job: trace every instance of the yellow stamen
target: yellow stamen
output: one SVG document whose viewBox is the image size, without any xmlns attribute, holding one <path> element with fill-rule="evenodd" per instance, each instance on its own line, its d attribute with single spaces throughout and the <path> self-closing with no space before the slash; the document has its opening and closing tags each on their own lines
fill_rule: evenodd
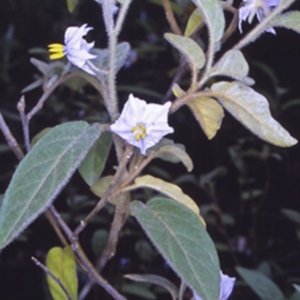
<svg viewBox="0 0 300 300">
<path fill-rule="evenodd" d="M 53 43 L 48 45 L 48 50 L 50 53 L 49 58 L 52 60 L 59 59 L 65 56 L 64 49 L 64 45 L 56 43 Z"/>
<path fill-rule="evenodd" d="M 144 140 L 146 137 L 146 127 L 142 124 L 140 123 L 136 126 L 132 127 L 132 129 L 131 130 L 134 135 L 134 136 L 137 142 L 138 141 L 141 139 Z"/>
</svg>

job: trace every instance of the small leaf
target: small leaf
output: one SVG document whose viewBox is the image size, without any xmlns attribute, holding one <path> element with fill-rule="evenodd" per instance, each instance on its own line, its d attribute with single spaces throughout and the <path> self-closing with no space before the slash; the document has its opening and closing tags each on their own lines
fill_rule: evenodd
<svg viewBox="0 0 300 300">
<path fill-rule="evenodd" d="M 200 98 L 191 100 L 187 105 L 191 110 L 209 140 L 214 137 L 221 126 L 222 120 L 224 116 L 224 111 L 220 104 L 214 99 L 205 97 Z"/>
<path fill-rule="evenodd" d="M 66 0 L 67 2 L 68 11 L 72 14 L 74 11 L 78 3 L 78 0 Z"/>
<path fill-rule="evenodd" d="M 26 86 L 26 87 L 21 90 L 21 93 L 25 93 L 30 91 L 42 85 L 43 85 L 44 81 L 44 79 L 42 78 L 40 78 L 30 84 Z"/>
<path fill-rule="evenodd" d="M 257 295 L 263 300 L 284 300 L 285 298 L 284 296 L 276 284 L 273 283 L 270 279 L 260 272 L 240 267 L 235 268 L 240 275 Z"/>
<path fill-rule="evenodd" d="M 44 62 L 34 58 L 30 58 L 30 62 L 35 66 L 36 66 L 39 71 L 44 75 L 47 75 L 49 72 L 51 68 L 52 67 L 48 64 Z"/>
<path fill-rule="evenodd" d="M 216 64 L 212 70 L 210 74 L 210 76 L 227 76 L 234 79 L 239 80 L 244 82 L 244 83 L 249 85 L 254 83 L 254 81 L 248 77 L 245 76 L 247 76 L 249 71 L 249 67 L 248 64 L 243 55 L 240 51 L 236 50 L 230 50 L 226 52 Z"/>
<path fill-rule="evenodd" d="M 68 292 L 72 299 L 73 300 L 77 300 L 77 294 L 78 284 L 77 279 L 75 259 L 74 255 L 70 246 L 68 246 L 63 249 L 59 247 L 55 247 L 50 250 L 47 255 L 46 260 L 46 265 L 49 270 L 60 280 L 62 284 Z M 68 300 L 67 296 L 63 290 L 53 278 L 47 275 L 47 280 L 50 291 L 52 296 L 54 300 Z"/>
<path fill-rule="evenodd" d="M 82 121 L 63 123 L 55 127 L 48 132 L 32 149 L 21 162 L 14 174 L 5 195 L 2 208 L 0 214 L 0 248 L 4 247 L 9 243 L 35 219 L 39 216 L 54 199 L 61 190 L 64 187 L 100 134 L 100 128 L 99 124 L 90 125 Z"/>
<path fill-rule="evenodd" d="M 200 217 L 199 212 L 199 208 L 195 202 L 187 195 L 182 192 L 181 188 L 174 184 L 172 184 L 161 179 L 154 177 L 150 175 L 145 175 L 136 178 L 134 184 L 130 186 L 130 190 L 140 188 L 150 188 L 170 197 L 176 201 L 187 207 L 194 212 L 197 217 Z M 206 225 L 201 217 L 201 222 L 204 227 Z"/>
<path fill-rule="evenodd" d="M 88 185 L 91 186 L 96 183 L 102 173 L 104 168 L 111 148 L 112 136 L 110 132 L 104 132 L 90 150 L 78 169 L 80 174 Z"/>
<path fill-rule="evenodd" d="M 152 155 L 154 159 L 155 158 L 159 158 L 172 163 L 177 163 L 181 161 L 186 167 L 189 172 L 192 171 L 193 167 L 193 163 L 189 155 L 186 153 L 184 145 L 179 144 L 175 144 L 173 141 L 166 138 L 163 138 L 157 145 L 153 147 L 148 150 L 147 155 Z"/>
<path fill-rule="evenodd" d="M 173 94 L 177 97 L 175 98 L 179 98 L 183 96 L 184 96 L 185 92 L 186 91 L 182 90 L 180 86 L 176 83 L 174 85 L 173 83 L 172 90 Z"/>
<path fill-rule="evenodd" d="M 167 33 L 163 35 L 167 40 L 169 42 L 182 54 L 186 57 L 189 63 L 192 67 L 192 68 L 195 67 L 200 70 L 204 65 L 205 63 L 205 55 L 202 49 L 201 48 L 195 41 L 188 37 L 176 35 L 171 33 Z"/>
<path fill-rule="evenodd" d="M 186 28 L 184 34 L 186 36 L 191 36 L 194 32 L 200 28 L 200 26 L 204 24 L 202 16 L 197 8 L 196 8 L 190 16 L 188 20 Z"/>
<path fill-rule="evenodd" d="M 294 210 L 290 209 L 282 209 L 281 212 L 287 217 L 291 220 L 295 222 L 300 225 L 300 213 Z"/>
<path fill-rule="evenodd" d="M 223 11 L 221 5 L 220 1 L 216 0 L 192 0 L 199 10 L 204 19 L 209 31 L 209 34 L 212 44 L 217 44 L 221 39 L 222 38 L 225 26 L 225 20 Z"/>
<path fill-rule="evenodd" d="M 292 11 L 282 14 L 280 14 L 276 16 L 272 19 L 270 23 L 270 27 L 282 27 L 296 31 L 298 33 L 300 33 L 300 12 L 298 11 Z"/>
<path fill-rule="evenodd" d="M 285 147 L 291 146 L 297 143 L 297 140 L 292 137 L 276 120 L 272 118 L 269 108 L 269 104 L 266 98 L 249 87 L 238 82 L 218 82 L 211 87 L 213 91 L 218 93 L 216 96 L 223 106 L 240 122 L 260 138 L 268 142 L 278 146 Z"/>
<path fill-rule="evenodd" d="M 219 287 L 220 281 L 218 257 L 214 245 L 205 229 L 200 223 L 196 215 L 184 205 L 170 199 L 162 198 L 153 198 L 146 205 L 138 201 L 132 201 L 131 206 L 132 212 L 150 239 L 168 263 L 186 284 L 200 296 L 205 300 L 217 300 L 219 295 Z"/>
<path fill-rule="evenodd" d="M 92 241 L 91 242 L 93 251 L 97 257 L 100 257 L 107 243 L 109 235 L 107 231 L 108 230 L 101 229 L 99 229 L 95 231 L 92 237 Z"/>
<path fill-rule="evenodd" d="M 123 283 L 121 287 L 121 291 L 124 293 L 127 293 L 135 296 L 139 298 L 137 299 L 145 299 L 154 300 L 156 299 L 156 295 L 151 291 L 149 289 L 149 285 L 142 284 L 138 283 L 129 284 L 125 283 Z"/>
<path fill-rule="evenodd" d="M 176 300 L 178 297 L 178 290 L 176 286 L 171 282 L 165 278 L 157 275 L 147 274 L 143 275 L 135 274 L 128 274 L 123 277 L 139 282 L 146 282 L 158 285 L 163 287 L 168 290 L 171 295 L 173 300 Z"/>
</svg>

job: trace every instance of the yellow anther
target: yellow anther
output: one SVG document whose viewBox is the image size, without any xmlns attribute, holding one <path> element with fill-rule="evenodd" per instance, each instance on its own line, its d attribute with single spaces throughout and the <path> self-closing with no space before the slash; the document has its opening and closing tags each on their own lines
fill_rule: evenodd
<svg viewBox="0 0 300 300">
<path fill-rule="evenodd" d="M 56 43 L 53 43 L 48 45 L 48 50 L 50 53 L 49 58 L 52 60 L 59 59 L 65 56 L 64 49 L 64 45 Z"/>
<path fill-rule="evenodd" d="M 145 139 L 146 137 L 146 127 L 142 124 L 140 123 L 136 126 L 132 127 L 131 132 L 133 133 L 136 140 L 137 141 L 139 141 L 141 139 Z"/>
</svg>

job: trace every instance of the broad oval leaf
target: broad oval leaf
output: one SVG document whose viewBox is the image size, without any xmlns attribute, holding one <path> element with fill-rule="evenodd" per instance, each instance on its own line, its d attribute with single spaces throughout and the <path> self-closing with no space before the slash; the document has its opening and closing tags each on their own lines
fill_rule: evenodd
<svg viewBox="0 0 300 300">
<path fill-rule="evenodd" d="M 38 215 L 44 211 L 66 184 L 98 137 L 99 137 L 101 132 L 99 123 L 91 125 L 82 121 L 61 124 L 52 129 L 40 140 L 37 143 L 21 162 L 14 174 L 5 195 L 2 208 L 0 214 L 0 249 L 9 243 L 35 219 Z"/>
<path fill-rule="evenodd" d="M 194 67 L 200 70 L 203 67 L 205 63 L 205 55 L 203 51 L 199 45 L 193 40 L 190 38 L 185 36 L 181 36 L 170 33 L 167 33 L 163 35 L 167 40 L 169 42 L 182 54 L 186 57 L 188 61 L 192 68 Z"/>
<path fill-rule="evenodd" d="M 104 169 L 107 158 L 110 151 L 112 140 L 112 136 L 110 132 L 104 132 L 92 147 L 78 169 L 80 174 L 88 185 L 91 186 L 96 183 L 102 173 L 103 169 Z"/>
<path fill-rule="evenodd" d="M 250 85 L 254 83 L 254 81 L 248 77 L 247 76 L 249 71 L 249 67 L 247 62 L 244 57 L 241 51 L 235 50 L 229 50 L 222 56 L 220 60 L 216 63 L 209 76 L 227 76 L 234 79 L 242 81 L 246 84 Z"/>
<path fill-rule="evenodd" d="M 300 12 L 298 11 L 289 11 L 291 12 L 286 12 L 288 13 L 278 15 L 272 19 L 270 23 L 270 27 L 282 27 L 296 31 L 298 33 L 300 33 Z"/>
<path fill-rule="evenodd" d="M 273 283 L 270 279 L 260 272 L 254 270 L 250 270 L 245 268 L 239 267 L 236 268 L 236 269 L 240 275 L 257 295 L 263 300 L 284 300 L 285 298 L 281 291 L 280 290 L 275 283 Z"/>
<path fill-rule="evenodd" d="M 219 0 L 192 0 L 196 6 L 197 6 L 201 13 L 208 28 L 211 41 L 213 45 L 217 44 L 221 39 L 222 38 L 225 26 L 225 20 L 223 10 L 222 8 Z"/>
<path fill-rule="evenodd" d="M 213 91 L 217 92 L 216 96 L 223 106 L 240 122 L 260 138 L 268 142 L 278 146 L 285 147 L 291 146 L 297 143 L 297 140 L 292 137 L 276 120 L 272 118 L 269 107 L 269 104 L 266 98 L 249 87 L 238 82 L 219 82 L 211 86 Z"/>
<path fill-rule="evenodd" d="M 47 254 L 46 261 L 46 265 L 49 270 L 59 279 L 61 283 L 68 292 L 72 299 L 73 300 L 77 300 L 77 294 L 78 284 L 76 270 L 76 266 L 74 254 L 70 246 L 68 246 L 63 249 L 59 247 L 55 247 L 49 250 Z M 56 281 L 51 277 L 47 274 L 47 280 L 50 291 L 52 296 L 54 300 L 69 300 L 66 294 Z"/>
<path fill-rule="evenodd" d="M 222 120 L 224 116 L 224 111 L 221 105 L 214 99 L 205 97 L 200 98 L 191 100 L 187 105 L 193 113 L 196 119 L 199 123 L 205 134 L 209 140 L 214 137 L 221 126 Z"/>
<path fill-rule="evenodd" d="M 134 215 L 150 239 L 162 255 L 173 269 L 189 287 L 205 300 L 217 300 L 219 295 L 219 288 L 220 281 L 218 257 L 213 243 L 205 229 L 200 223 L 196 215 L 184 205 L 167 198 L 153 198 L 146 205 L 138 201 L 131 202 L 131 209 Z"/>
<path fill-rule="evenodd" d="M 203 226 L 205 226 L 205 222 L 199 214 L 199 208 L 192 198 L 191 198 L 182 191 L 180 187 L 174 184 L 165 181 L 159 178 L 149 175 L 145 175 L 136 178 L 134 184 L 129 187 L 131 190 L 139 188 L 149 188 L 157 191 L 173 199 L 178 202 L 187 207 L 192 211 L 193 211 L 198 218 L 200 217 L 200 220 Z"/>
<path fill-rule="evenodd" d="M 173 300 L 177 300 L 178 296 L 178 290 L 176 286 L 171 282 L 165 278 L 157 275 L 151 274 L 141 274 L 143 275 L 137 274 L 127 274 L 123 277 L 130 279 L 134 281 L 141 282 L 145 282 L 155 284 L 164 287 L 171 295 Z"/>
</svg>

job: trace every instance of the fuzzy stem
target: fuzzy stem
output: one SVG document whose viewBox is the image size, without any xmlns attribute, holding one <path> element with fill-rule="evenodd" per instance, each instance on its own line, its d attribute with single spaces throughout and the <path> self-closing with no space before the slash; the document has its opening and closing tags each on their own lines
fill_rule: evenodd
<svg viewBox="0 0 300 300">
<path fill-rule="evenodd" d="M 167 19 L 173 32 L 178 35 L 182 35 L 182 33 L 176 21 L 171 5 L 169 0 L 162 0 L 162 3 L 164 7 L 166 16 Z"/>
</svg>

